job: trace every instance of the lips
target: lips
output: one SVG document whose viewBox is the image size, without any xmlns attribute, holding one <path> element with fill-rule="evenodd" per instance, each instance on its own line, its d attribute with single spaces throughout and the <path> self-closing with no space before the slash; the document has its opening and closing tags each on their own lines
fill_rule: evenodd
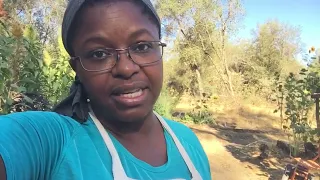
<svg viewBox="0 0 320 180">
<path fill-rule="evenodd" d="M 113 98 L 116 102 L 117 104 L 121 104 L 122 106 L 131 107 L 143 104 L 147 99 L 147 95 L 148 93 L 147 88 L 148 90 L 148 85 L 145 83 L 141 81 L 137 82 L 135 82 L 121 85 L 116 87 L 112 90 L 112 94 L 111 94 Z"/>
<path fill-rule="evenodd" d="M 147 88 L 148 87 L 147 83 L 146 83 L 142 81 L 135 81 L 135 82 L 123 84 L 115 87 L 115 88 L 112 89 L 112 93 L 113 95 L 117 95 L 133 93 L 140 91 L 138 90 L 143 90 Z"/>
<path fill-rule="evenodd" d="M 125 98 L 133 98 L 138 97 L 142 95 L 143 91 L 142 89 L 137 89 L 132 91 L 119 94 L 119 96 L 121 96 Z"/>
</svg>

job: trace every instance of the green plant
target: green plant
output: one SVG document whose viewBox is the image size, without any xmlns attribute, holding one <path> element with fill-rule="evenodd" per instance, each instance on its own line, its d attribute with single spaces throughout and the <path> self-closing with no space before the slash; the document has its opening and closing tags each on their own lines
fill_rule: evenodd
<svg viewBox="0 0 320 180">
<path fill-rule="evenodd" d="M 68 59 L 69 57 L 68 53 L 65 51 L 60 37 L 57 38 L 56 45 L 52 44 L 45 47 L 41 44 L 35 28 L 31 25 L 24 26 L 15 21 L 9 21 L 3 22 L 0 20 L 0 26 L 5 29 L 9 29 L 0 35 L 0 113 L 5 114 L 9 113 L 15 108 L 18 97 L 24 94 L 25 99 L 29 99 L 26 94 L 42 94 L 44 98 L 49 100 L 48 104 L 52 105 L 57 103 L 69 93 L 69 88 L 75 75 L 69 65 Z M 28 106 L 21 109 L 30 109 Z M 39 108 L 44 110 L 48 110 L 48 108 Z M 30 106 L 33 103 L 28 102 Z"/>
<path fill-rule="evenodd" d="M 278 106 L 275 112 L 281 111 L 280 112 L 281 125 L 285 121 L 290 124 L 290 127 L 293 132 L 294 141 L 303 141 L 314 140 L 317 134 L 311 127 L 308 119 L 308 115 L 313 107 L 314 103 L 313 99 L 311 97 L 311 93 L 318 92 L 318 88 L 320 84 L 320 76 L 315 72 L 310 72 L 306 69 L 302 69 L 298 75 L 291 73 L 286 77 L 284 82 L 281 81 L 278 73 L 275 77 L 276 90 L 273 91 L 276 93 L 276 99 Z M 283 109 L 285 112 L 284 118 L 282 113 Z"/>
<path fill-rule="evenodd" d="M 307 86 L 306 78 L 304 77 L 307 70 L 303 69 L 302 69 L 300 74 L 303 78 L 299 79 L 294 75 L 291 72 L 290 74 L 286 79 L 284 86 L 288 93 L 287 92 L 286 101 L 286 109 L 285 113 L 287 121 L 292 122 L 290 126 L 293 130 L 295 135 L 296 134 L 300 134 L 305 132 L 305 127 L 309 126 L 308 125 L 307 120 L 307 116 L 313 104 L 311 97 L 311 93 L 307 88 L 306 84 Z"/>
<path fill-rule="evenodd" d="M 275 77 L 274 82 L 275 89 L 272 90 L 276 97 L 276 98 L 272 100 L 277 102 L 277 109 L 273 112 L 275 113 L 279 112 L 280 116 L 280 124 L 282 129 L 284 129 L 284 116 L 283 118 L 284 110 L 284 100 L 286 93 L 285 89 L 283 87 L 283 83 L 280 79 L 280 73 L 275 73 Z"/>
<path fill-rule="evenodd" d="M 185 114 L 185 116 L 180 120 L 187 122 L 192 122 L 196 124 L 210 124 L 208 125 L 214 124 L 215 120 L 214 122 L 213 114 L 210 112 L 209 107 L 209 102 L 211 98 L 211 96 L 204 93 L 202 96 L 204 98 L 197 100 L 198 104 L 192 111 Z"/>
<path fill-rule="evenodd" d="M 0 93 L 0 113 L 3 114 L 9 113 L 10 108 L 14 101 L 14 97 L 20 93 L 26 92 L 29 90 L 35 91 L 39 90 L 38 81 L 36 80 L 42 78 L 34 75 L 35 71 L 33 70 L 39 67 L 38 61 L 39 59 L 38 54 L 36 54 L 37 50 L 35 47 L 29 47 L 32 43 L 27 37 L 23 36 L 23 30 L 21 25 L 15 21 L 11 22 L 3 22 L 0 20 L 2 27 L 6 29 L 4 33 L 0 35 Z"/>
<path fill-rule="evenodd" d="M 42 70 L 45 76 L 46 81 L 44 83 L 43 87 L 43 91 L 49 101 L 53 104 L 57 103 L 69 94 L 69 89 L 74 79 L 75 74 L 69 64 L 69 55 L 65 50 L 62 41 L 61 36 L 58 36 L 57 42 L 54 46 L 50 46 L 43 49 L 43 55 L 44 55 L 43 59 L 44 65 L 42 68 Z"/>
<path fill-rule="evenodd" d="M 167 118 L 172 118 L 172 112 L 176 104 L 177 100 L 177 98 L 175 98 L 172 96 L 170 96 L 170 94 L 167 89 L 164 88 L 161 93 L 155 105 L 154 106 L 154 110 L 162 116 L 166 117 Z"/>
</svg>

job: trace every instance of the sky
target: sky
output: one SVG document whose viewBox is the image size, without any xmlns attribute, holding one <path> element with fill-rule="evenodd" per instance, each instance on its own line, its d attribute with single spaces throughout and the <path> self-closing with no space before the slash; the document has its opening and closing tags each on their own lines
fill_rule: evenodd
<svg viewBox="0 0 320 180">
<path fill-rule="evenodd" d="M 320 0 L 242 0 L 246 13 L 243 23 L 242 23 L 244 27 L 241 29 L 238 35 L 239 38 L 251 38 L 251 31 L 257 27 L 257 24 L 261 24 L 265 22 L 270 19 L 276 19 L 281 22 L 290 24 L 294 26 L 299 26 L 301 29 L 301 37 L 302 41 L 307 46 L 304 48 L 308 49 L 313 46 L 320 49 Z"/>
</svg>

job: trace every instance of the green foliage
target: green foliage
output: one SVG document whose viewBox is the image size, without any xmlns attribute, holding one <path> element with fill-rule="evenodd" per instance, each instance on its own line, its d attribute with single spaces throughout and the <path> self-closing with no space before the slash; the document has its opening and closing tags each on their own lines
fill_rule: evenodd
<svg viewBox="0 0 320 180">
<path fill-rule="evenodd" d="M 40 110 L 47 109 L 59 101 L 67 95 L 74 76 L 68 62 L 69 57 L 64 48 L 60 37 L 57 37 L 55 42 L 44 46 L 39 34 L 34 25 L 30 24 L 23 24 L 24 20 L 17 18 L 19 20 L 11 19 L 0 19 L 0 30 L 4 31 L 0 35 L 0 113 L 5 114 L 10 113 L 14 109 L 24 110 L 25 109 L 38 109 Z M 26 101 L 32 99 L 29 95 L 33 97 L 43 96 L 38 104 L 31 105 L 30 101 Z M 46 101 L 47 98 L 49 102 Z"/>
<path fill-rule="evenodd" d="M 61 37 L 58 37 L 58 44 L 48 47 L 43 50 L 44 58 L 44 64 L 43 71 L 46 78 L 46 86 L 43 87 L 43 91 L 45 92 L 46 96 L 52 104 L 56 104 L 63 98 L 67 96 L 69 92 L 69 88 L 74 78 L 74 73 L 71 68 L 68 61 L 69 60 L 69 56 L 65 50 L 62 43 Z M 51 54 L 48 52 L 52 52 Z"/>
<path fill-rule="evenodd" d="M 213 115 L 210 111 L 207 104 L 206 106 L 206 104 L 201 107 L 202 106 L 198 106 L 191 111 L 193 112 L 188 112 L 181 120 L 183 121 L 192 122 L 196 124 L 204 124 L 213 125 L 215 122 Z"/>
<path fill-rule="evenodd" d="M 274 82 L 275 89 L 273 91 L 276 97 L 276 99 L 272 100 L 277 102 L 277 109 L 273 112 L 275 113 L 279 112 L 280 116 L 281 128 L 283 128 L 284 124 L 284 116 L 283 118 L 284 110 L 284 99 L 286 94 L 285 93 L 284 86 L 283 88 L 283 83 L 280 79 L 280 74 L 276 72 Z"/>
<path fill-rule="evenodd" d="M 290 127 L 293 131 L 295 137 L 301 140 L 305 140 L 310 139 L 314 140 L 314 131 L 311 127 L 310 122 L 308 119 L 308 115 L 312 109 L 314 101 L 311 97 L 312 93 L 318 92 L 318 88 L 320 87 L 320 77 L 317 73 L 308 71 L 307 69 L 302 69 L 298 76 L 291 73 L 284 79 L 284 82 L 281 81 L 278 74 L 275 79 L 276 85 L 276 90 L 273 91 L 277 94 L 278 107 L 275 112 L 281 111 L 280 112 L 281 115 L 284 108 L 285 112 L 285 116 L 284 120 L 288 123 L 290 123 Z M 282 119 L 281 120 L 281 124 L 283 124 Z"/>
<path fill-rule="evenodd" d="M 291 122 L 291 128 L 295 131 L 293 132 L 299 134 L 304 133 L 305 127 L 309 126 L 308 125 L 307 120 L 307 116 L 311 107 L 313 104 L 313 102 L 310 96 L 311 96 L 309 89 L 307 89 L 307 85 L 306 78 L 307 77 L 299 79 L 296 77 L 291 73 L 287 78 L 284 86 L 287 92 L 286 101 L 286 109 L 285 113 L 287 121 Z M 303 70 L 302 73 L 304 73 Z"/>
<path fill-rule="evenodd" d="M 13 104 L 15 96 L 20 93 L 29 92 L 40 92 L 40 88 L 39 85 L 44 79 L 41 72 L 35 70 L 41 68 L 41 61 L 40 63 L 41 55 L 39 52 L 40 48 L 35 36 L 31 37 L 31 33 L 25 33 L 25 36 L 22 35 L 23 31 L 20 25 L 15 22 L 17 24 L 3 23 L 1 24 L 7 28 L 12 25 L 12 31 L 5 34 L 0 35 L 0 81 L 0 91 L 2 92 L 0 98 L 0 112 L 4 113 L 8 113 L 11 105 Z M 34 30 L 30 27 L 25 28 L 30 32 Z"/>
<path fill-rule="evenodd" d="M 172 95 L 171 97 L 169 93 L 165 88 L 161 93 L 155 105 L 154 106 L 154 110 L 159 114 L 164 117 L 168 118 L 172 118 L 172 113 L 174 108 L 176 104 L 177 99 L 175 99 Z"/>
</svg>

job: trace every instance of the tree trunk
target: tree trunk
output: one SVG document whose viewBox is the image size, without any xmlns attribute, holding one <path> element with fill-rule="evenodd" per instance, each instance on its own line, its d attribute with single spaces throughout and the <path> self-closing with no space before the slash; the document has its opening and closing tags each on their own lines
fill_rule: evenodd
<svg viewBox="0 0 320 180">
<path fill-rule="evenodd" d="M 317 130 L 320 130 L 320 118 L 319 113 L 320 109 L 319 104 L 320 93 L 315 93 L 311 95 L 311 98 L 315 99 L 316 109 L 316 116 Z"/>
<path fill-rule="evenodd" d="M 194 70 L 196 71 L 197 78 L 199 91 L 200 99 L 201 100 L 203 100 L 203 93 L 204 89 L 203 91 L 203 85 L 201 75 L 199 70 L 198 69 Z"/>
<path fill-rule="evenodd" d="M 316 98 L 316 117 L 317 129 L 320 130 L 320 126 L 319 111 L 319 98 Z"/>
<path fill-rule="evenodd" d="M 225 41 L 225 37 L 226 39 L 225 35 L 226 31 L 224 30 L 226 29 L 225 24 L 221 31 L 221 40 L 222 46 L 221 50 L 222 55 L 221 57 L 224 64 L 225 72 L 225 73 L 227 77 L 227 81 L 229 89 L 231 95 L 234 96 L 234 91 L 233 87 L 231 74 L 229 70 L 228 63 L 226 58 Z"/>
<path fill-rule="evenodd" d="M 283 112 L 283 106 L 284 94 L 285 93 L 281 92 L 280 103 L 280 109 L 279 107 L 280 113 L 281 127 L 281 129 L 284 129 L 284 125 L 283 127 L 284 123 Z"/>
</svg>

